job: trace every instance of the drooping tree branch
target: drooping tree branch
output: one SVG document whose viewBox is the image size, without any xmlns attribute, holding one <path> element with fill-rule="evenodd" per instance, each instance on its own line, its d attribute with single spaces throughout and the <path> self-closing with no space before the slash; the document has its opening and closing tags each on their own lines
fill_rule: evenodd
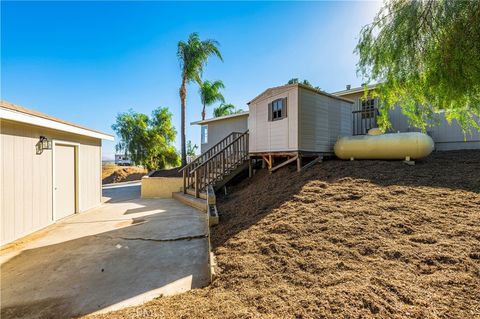
<svg viewBox="0 0 480 319">
<path fill-rule="evenodd" d="M 385 128 L 390 125 L 387 110 L 400 105 L 404 114 L 410 118 L 412 124 L 424 130 L 432 123 L 435 112 L 444 112 L 447 120 L 457 120 L 464 130 L 480 130 L 479 118 L 480 114 L 480 26 L 480 1 L 427 0 L 423 1 L 394 0 L 387 2 L 374 19 L 372 23 L 362 28 L 356 51 L 359 55 L 358 72 L 367 83 L 376 82 L 381 83 L 376 94 L 380 97 L 382 114 L 381 123 Z"/>
</svg>

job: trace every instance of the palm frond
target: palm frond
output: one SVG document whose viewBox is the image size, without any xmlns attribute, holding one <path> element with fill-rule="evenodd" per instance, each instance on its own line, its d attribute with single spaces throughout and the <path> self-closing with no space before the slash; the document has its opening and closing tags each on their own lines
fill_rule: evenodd
<svg viewBox="0 0 480 319">
<path fill-rule="evenodd" d="M 212 82 L 207 80 L 200 84 L 199 92 L 202 102 L 205 106 L 208 106 L 213 104 L 216 102 L 224 102 L 225 100 L 223 96 L 220 91 L 221 89 L 225 88 L 225 87 L 222 81 L 218 80 Z"/>
<path fill-rule="evenodd" d="M 237 113 L 241 112 L 241 110 L 235 110 L 235 106 L 233 104 L 227 103 L 222 103 L 221 105 L 214 109 L 214 117 L 219 117 Z"/>
</svg>

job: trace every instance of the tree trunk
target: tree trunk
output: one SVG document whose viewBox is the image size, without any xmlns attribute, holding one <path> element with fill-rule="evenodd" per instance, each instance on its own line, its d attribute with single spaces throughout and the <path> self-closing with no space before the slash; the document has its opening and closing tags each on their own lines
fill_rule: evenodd
<svg viewBox="0 0 480 319">
<path fill-rule="evenodd" d="M 186 80 L 185 75 L 182 79 L 182 82 L 180 90 L 181 108 L 181 166 L 183 167 L 187 165 L 186 144 L 185 124 L 186 118 Z"/>
<path fill-rule="evenodd" d="M 203 103 L 203 107 L 201 115 L 202 115 L 202 120 L 205 120 L 205 111 L 206 107 L 205 103 Z"/>
</svg>

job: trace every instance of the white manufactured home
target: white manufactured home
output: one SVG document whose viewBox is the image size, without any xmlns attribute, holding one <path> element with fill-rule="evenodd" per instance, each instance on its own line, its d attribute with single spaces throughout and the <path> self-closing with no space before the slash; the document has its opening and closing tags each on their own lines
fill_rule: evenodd
<svg viewBox="0 0 480 319">
<path fill-rule="evenodd" d="M 70 215 L 88 210 L 101 204 L 102 193 L 101 176 L 101 151 L 102 139 L 113 140 L 113 136 L 55 118 L 5 101 L 0 101 L 0 147 L 1 165 L 0 170 L 1 194 L 1 245 L 5 244 L 34 232 Z"/>
<path fill-rule="evenodd" d="M 453 120 L 450 124 L 446 119 L 443 112 L 435 115 L 435 124 L 427 128 L 427 134 L 430 135 L 435 143 L 435 149 L 441 151 L 467 149 L 480 149 L 480 132 L 471 132 L 465 135 L 457 121 Z M 354 135 L 365 135 L 370 128 L 377 127 L 376 118 L 378 111 L 378 99 L 371 97 L 367 94 L 367 98 L 364 97 L 365 87 L 352 88 L 348 85 L 346 90 L 335 92 L 334 95 L 354 101 L 352 112 L 352 127 Z M 389 111 L 389 116 L 392 127 L 391 132 L 417 132 L 422 130 L 410 125 L 408 117 L 403 114 L 400 106 L 394 109 Z M 367 86 L 367 92 L 375 91 L 376 85 Z"/>
</svg>

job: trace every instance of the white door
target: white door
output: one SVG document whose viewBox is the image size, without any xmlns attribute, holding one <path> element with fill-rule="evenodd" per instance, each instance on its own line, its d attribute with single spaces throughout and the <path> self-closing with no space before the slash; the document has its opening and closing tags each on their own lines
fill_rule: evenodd
<svg viewBox="0 0 480 319">
<path fill-rule="evenodd" d="M 55 219 L 60 219 L 66 217 L 75 213 L 75 190 L 76 186 L 75 179 L 75 147 L 67 145 L 55 145 L 55 179 L 54 183 L 55 201 Z"/>
</svg>

